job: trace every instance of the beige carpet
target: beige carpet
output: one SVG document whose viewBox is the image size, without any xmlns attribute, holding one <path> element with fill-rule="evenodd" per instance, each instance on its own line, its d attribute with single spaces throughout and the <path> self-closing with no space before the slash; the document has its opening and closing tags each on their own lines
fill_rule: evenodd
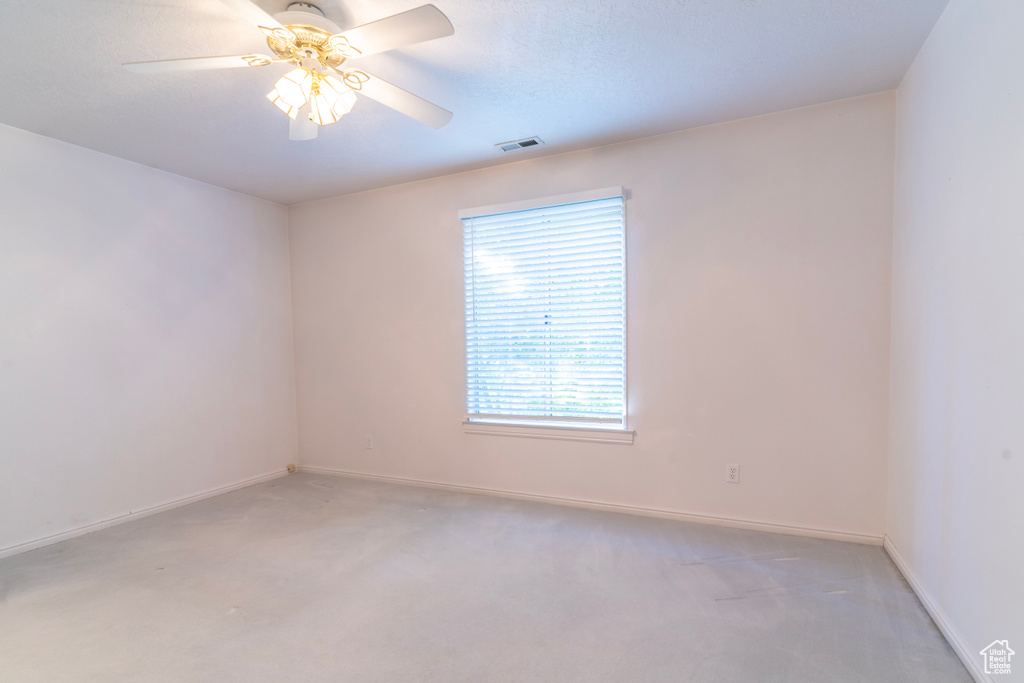
<svg viewBox="0 0 1024 683">
<path fill-rule="evenodd" d="M 0 561 L 0 679 L 6 682 L 51 681 L 700 681 L 872 681 L 969 682 L 970 678 L 881 548 L 615 514 L 301 473 Z"/>
</svg>

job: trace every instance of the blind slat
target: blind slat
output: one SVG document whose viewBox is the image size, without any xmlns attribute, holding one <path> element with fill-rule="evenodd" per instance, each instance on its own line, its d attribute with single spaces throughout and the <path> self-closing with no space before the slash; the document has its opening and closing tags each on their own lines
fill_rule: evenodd
<svg viewBox="0 0 1024 683">
<path fill-rule="evenodd" d="M 464 219 L 467 415 L 520 419 L 597 420 L 622 423 L 624 413 L 624 357 L 625 335 L 624 298 L 624 230 L 622 197 L 609 198 Z"/>
</svg>

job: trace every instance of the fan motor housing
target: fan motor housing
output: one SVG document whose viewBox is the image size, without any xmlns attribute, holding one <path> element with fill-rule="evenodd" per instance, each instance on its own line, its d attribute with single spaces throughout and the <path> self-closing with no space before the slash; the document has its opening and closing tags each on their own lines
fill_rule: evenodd
<svg viewBox="0 0 1024 683">
<path fill-rule="evenodd" d="M 272 36 L 267 37 L 267 45 L 279 58 L 290 59 L 295 56 L 293 48 L 297 46 L 302 53 L 311 49 L 317 53 L 324 66 L 336 68 L 345 61 L 345 57 L 332 50 L 328 39 L 333 35 L 341 32 L 340 27 L 324 17 L 320 9 L 308 3 L 297 2 L 290 5 L 286 11 L 273 15 L 276 19 L 288 28 L 297 37 L 294 45 L 288 41 Z"/>
<path fill-rule="evenodd" d="M 339 26 L 325 17 L 322 11 L 317 7 L 307 3 L 298 2 L 290 4 L 287 10 L 274 15 L 275 19 L 294 30 L 292 24 L 319 29 L 331 35 L 342 32 Z"/>
</svg>

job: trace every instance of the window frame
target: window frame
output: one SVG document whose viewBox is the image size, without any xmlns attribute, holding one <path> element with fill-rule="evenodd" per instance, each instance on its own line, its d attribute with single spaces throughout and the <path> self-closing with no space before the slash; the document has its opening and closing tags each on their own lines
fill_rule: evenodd
<svg viewBox="0 0 1024 683">
<path fill-rule="evenodd" d="M 635 439 L 635 431 L 630 428 L 629 402 L 628 333 L 628 253 L 627 192 L 620 185 L 598 189 L 463 209 L 458 212 L 460 228 L 466 219 L 619 197 L 623 199 L 622 212 L 623 237 L 622 287 L 623 333 L 622 359 L 623 375 L 623 415 L 621 424 L 605 425 L 585 422 L 571 423 L 552 420 L 550 424 L 540 421 L 473 417 L 468 410 L 468 392 L 464 397 L 463 431 L 467 434 L 534 438 L 632 445 Z M 463 338 L 463 386 L 468 390 L 466 331 L 464 319 Z"/>
</svg>

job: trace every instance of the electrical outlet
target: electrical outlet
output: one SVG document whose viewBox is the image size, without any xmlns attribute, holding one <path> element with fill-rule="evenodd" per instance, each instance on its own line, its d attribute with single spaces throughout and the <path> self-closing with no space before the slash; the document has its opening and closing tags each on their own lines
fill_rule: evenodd
<svg viewBox="0 0 1024 683">
<path fill-rule="evenodd" d="M 740 479 L 740 468 L 738 464 L 727 464 L 727 474 L 726 483 L 739 483 Z"/>
<path fill-rule="evenodd" d="M 372 434 L 365 434 L 365 449 L 373 449 L 374 447 L 373 438 Z"/>
</svg>

